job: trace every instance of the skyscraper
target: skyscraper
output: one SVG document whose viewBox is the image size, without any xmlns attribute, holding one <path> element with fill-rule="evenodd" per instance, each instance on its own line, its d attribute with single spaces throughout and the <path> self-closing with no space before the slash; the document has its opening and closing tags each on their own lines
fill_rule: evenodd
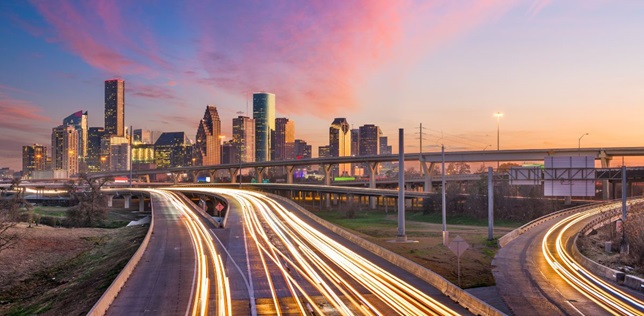
<svg viewBox="0 0 644 316">
<path fill-rule="evenodd" d="M 193 147 L 185 132 L 165 132 L 160 135 L 154 145 L 154 157 L 157 168 L 180 167 L 192 165 L 193 151 Z"/>
<path fill-rule="evenodd" d="M 87 148 L 87 163 L 88 171 L 95 172 L 107 170 L 107 156 L 102 156 L 101 147 L 101 141 L 105 135 L 105 131 L 103 127 L 92 127 L 88 129 Z"/>
<path fill-rule="evenodd" d="M 336 118 L 332 123 L 329 130 L 329 154 L 333 157 L 342 157 L 351 155 L 351 139 L 350 126 L 345 118 Z M 337 170 L 336 175 L 347 175 L 351 174 L 350 164 L 344 163 L 346 164 L 339 164 Z"/>
<path fill-rule="evenodd" d="M 32 171 L 41 171 L 45 170 L 47 157 L 47 147 L 42 145 L 34 144 L 35 145 L 23 146 L 22 157 L 22 170 L 24 176 L 31 177 Z"/>
<path fill-rule="evenodd" d="M 70 177 L 76 175 L 78 172 L 78 133 L 74 127 L 61 125 L 52 129 L 52 171 L 61 170 L 66 172 L 66 177 Z"/>
<path fill-rule="evenodd" d="M 273 140 L 273 160 L 283 160 L 294 159 L 293 154 L 293 143 L 295 140 L 295 126 L 294 121 L 290 120 L 287 118 L 275 118 L 275 130 Z M 292 150 L 287 150 L 290 148 Z"/>
<path fill-rule="evenodd" d="M 294 142 L 294 151 L 295 159 L 305 159 L 312 158 L 312 146 L 308 145 L 306 141 L 300 139 L 296 139 Z"/>
<path fill-rule="evenodd" d="M 220 138 L 221 134 L 221 122 L 216 107 L 207 105 L 203 119 L 200 121 L 196 136 L 196 153 L 197 165 L 213 165 L 221 163 L 221 142 Z"/>
<path fill-rule="evenodd" d="M 275 129 L 275 95 L 271 93 L 260 92 L 260 93 L 253 93 L 253 118 L 255 121 L 255 131 L 256 135 L 255 140 L 256 143 L 255 148 L 256 152 L 255 161 L 258 162 L 269 161 L 270 159 L 272 134 Z"/>
<path fill-rule="evenodd" d="M 381 131 L 379 127 L 370 123 L 359 128 L 359 150 L 358 155 L 363 156 L 374 156 L 379 154 L 380 147 L 380 143 Z"/>
<path fill-rule="evenodd" d="M 105 131 L 107 135 L 112 136 L 125 137 L 125 130 L 124 111 L 125 101 L 124 80 L 119 79 L 105 80 Z"/>
<path fill-rule="evenodd" d="M 255 137 L 255 120 L 245 116 L 239 116 L 233 119 L 233 140 L 234 151 L 233 155 L 234 157 L 233 162 L 237 163 L 241 162 L 246 163 L 255 161 L 255 146 L 256 142 Z"/>
<path fill-rule="evenodd" d="M 78 134 L 78 143 L 79 141 L 78 150 L 78 155 L 80 160 L 85 160 L 87 153 L 88 126 L 88 112 L 78 111 L 63 119 L 62 124 L 66 126 L 72 126 L 77 130 Z"/>
</svg>

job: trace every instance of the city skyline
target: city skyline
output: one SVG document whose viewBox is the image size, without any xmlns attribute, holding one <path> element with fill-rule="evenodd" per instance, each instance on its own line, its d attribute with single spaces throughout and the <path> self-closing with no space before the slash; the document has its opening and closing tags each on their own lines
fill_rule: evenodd
<svg viewBox="0 0 644 316">
<path fill-rule="evenodd" d="M 60 113 L 89 112 L 89 126 L 103 126 L 103 81 L 107 78 L 121 78 L 128 82 L 126 93 L 127 110 L 125 126 L 171 132 L 184 131 L 192 139 L 205 103 L 216 105 L 222 118 L 222 131 L 231 139 L 232 120 L 240 110 L 252 118 L 252 92 L 269 91 L 276 94 L 276 117 L 287 117 L 297 123 L 296 137 L 307 141 L 314 149 L 327 144 L 327 127 L 334 117 L 346 117 L 354 129 L 366 124 L 377 124 L 397 149 L 397 128 L 405 127 L 407 152 L 418 151 L 419 123 L 427 127 L 423 151 L 438 151 L 437 145 L 445 142 L 447 150 L 479 150 L 496 148 L 498 111 L 505 114 L 500 120 L 500 149 L 568 147 L 640 146 L 639 118 L 644 97 L 640 87 L 644 75 L 634 70 L 641 66 L 644 44 L 637 41 L 644 28 L 641 14 L 644 4 L 630 3 L 527 1 L 504 1 L 452 3 L 402 1 L 395 3 L 330 2 L 313 6 L 287 2 L 269 7 L 239 3 L 223 8 L 221 3 L 184 7 L 179 4 L 145 7 L 136 3 L 43 2 L 0 3 L 2 33 L 8 45 L 0 50 L 3 71 L 0 75 L 0 167 L 20 168 L 22 145 L 50 143 L 51 131 L 65 117 Z M 270 18 L 250 23 L 242 22 L 264 11 Z M 129 19 L 130 14 L 141 15 L 141 19 Z M 606 122 L 620 121 L 610 129 Z"/>
</svg>

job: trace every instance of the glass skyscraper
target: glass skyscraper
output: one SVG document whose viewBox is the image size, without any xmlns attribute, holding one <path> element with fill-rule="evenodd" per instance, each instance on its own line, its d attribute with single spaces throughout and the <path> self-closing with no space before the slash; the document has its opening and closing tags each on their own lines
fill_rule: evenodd
<svg viewBox="0 0 644 316">
<path fill-rule="evenodd" d="M 269 161 L 271 152 L 271 138 L 275 128 L 275 95 L 271 93 L 260 92 L 260 93 L 253 93 L 253 118 L 255 121 L 255 145 L 255 161 L 258 162 Z"/>
<path fill-rule="evenodd" d="M 88 125 L 88 112 L 78 111 L 65 118 L 62 122 L 64 126 L 72 126 L 77 130 L 79 139 L 78 140 L 78 155 L 80 159 L 84 160 L 87 156 Z"/>
<path fill-rule="evenodd" d="M 110 136 L 126 137 L 125 136 L 124 107 L 125 101 L 124 80 L 119 79 L 105 80 L 105 133 Z"/>
<path fill-rule="evenodd" d="M 204 116 L 199 125 L 196 135 L 196 141 L 195 145 L 196 153 L 197 165 L 214 165 L 222 163 L 221 158 L 221 122 L 216 107 L 208 105 L 206 108 Z"/>
</svg>

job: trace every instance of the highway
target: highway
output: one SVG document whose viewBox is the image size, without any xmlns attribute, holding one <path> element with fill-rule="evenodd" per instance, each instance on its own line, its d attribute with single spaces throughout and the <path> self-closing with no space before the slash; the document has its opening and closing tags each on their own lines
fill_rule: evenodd
<svg viewBox="0 0 644 316">
<path fill-rule="evenodd" d="M 328 231 L 322 230 L 290 209 L 263 194 L 230 189 L 212 188 L 176 188 L 176 190 L 195 192 L 206 192 L 226 197 L 236 207 L 230 208 L 227 229 L 212 229 L 214 238 L 229 256 L 223 260 L 230 282 L 234 314 L 321 315 L 333 314 L 350 315 L 449 315 L 468 314 L 467 310 L 457 305 L 437 290 L 423 283 L 398 267 L 379 260 L 375 264 L 367 251 L 356 251 L 356 246 Z"/>
<path fill-rule="evenodd" d="M 230 315 L 230 303 L 227 280 L 222 265 L 221 258 L 216 251 L 208 230 L 199 217 L 185 205 L 181 197 L 174 193 L 149 189 L 145 191 L 150 193 L 154 210 L 154 232 L 146 251 L 127 282 L 107 311 L 108 315 L 156 314 L 173 315 Z"/>
<path fill-rule="evenodd" d="M 641 301 L 608 284 L 576 264 L 568 252 L 575 235 L 583 225 L 599 212 L 607 209 L 619 207 L 620 203 L 607 203 L 600 206 L 589 207 L 568 216 L 550 219 L 528 231 L 500 249 L 492 263 L 494 267 L 493 271 L 499 293 L 515 315 L 640 315 L 644 312 Z"/>
</svg>

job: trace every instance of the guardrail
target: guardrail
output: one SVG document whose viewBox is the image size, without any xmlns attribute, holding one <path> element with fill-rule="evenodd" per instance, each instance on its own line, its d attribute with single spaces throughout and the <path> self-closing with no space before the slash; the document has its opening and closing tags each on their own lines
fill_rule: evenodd
<svg viewBox="0 0 644 316">
<path fill-rule="evenodd" d="M 105 315 L 109 307 L 112 303 L 131 275 L 134 269 L 139 262 L 149 243 L 154 227 L 154 205 L 152 197 L 150 200 L 151 210 L 151 219 L 147 234 L 138 249 L 112 283 L 95 304 L 89 312 L 88 315 Z"/>
<path fill-rule="evenodd" d="M 585 205 L 573 207 L 545 215 L 538 218 L 529 222 L 510 232 L 498 239 L 498 244 L 501 249 L 510 242 L 525 233 L 537 226 L 543 223 L 551 220 L 557 218 L 570 215 L 575 213 L 584 211 L 592 208 L 599 207 L 603 205 L 609 205 L 610 203 L 614 203 L 614 201 L 610 201 L 591 205 Z"/>
<path fill-rule="evenodd" d="M 615 220 L 621 218 L 621 208 L 614 208 L 605 212 L 585 225 L 575 236 L 571 249 L 571 253 L 575 261 L 587 270 L 594 274 L 616 283 L 621 284 L 637 291 L 644 291 L 644 279 L 633 275 L 629 275 L 624 272 L 602 265 L 583 255 L 579 250 L 577 244 L 577 240 L 580 234 L 587 235 L 591 233 L 592 231 L 611 223 Z M 644 202 L 641 198 L 633 201 L 629 201 L 628 204 L 631 205 Z"/>
<path fill-rule="evenodd" d="M 322 219 L 300 206 L 292 200 L 276 195 L 265 193 L 266 194 L 290 204 L 305 215 L 324 227 L 330 230 L 353 243 L 398 266 L 411 273 L 439 290 L 445 295 L 457 303 L 470 311 L 476 315 L 505 315 L 505 314 L 455 285 L 436 273 L 416 263 L 393 252 L 383 248 L 327 221 Z"/>
</svg>

